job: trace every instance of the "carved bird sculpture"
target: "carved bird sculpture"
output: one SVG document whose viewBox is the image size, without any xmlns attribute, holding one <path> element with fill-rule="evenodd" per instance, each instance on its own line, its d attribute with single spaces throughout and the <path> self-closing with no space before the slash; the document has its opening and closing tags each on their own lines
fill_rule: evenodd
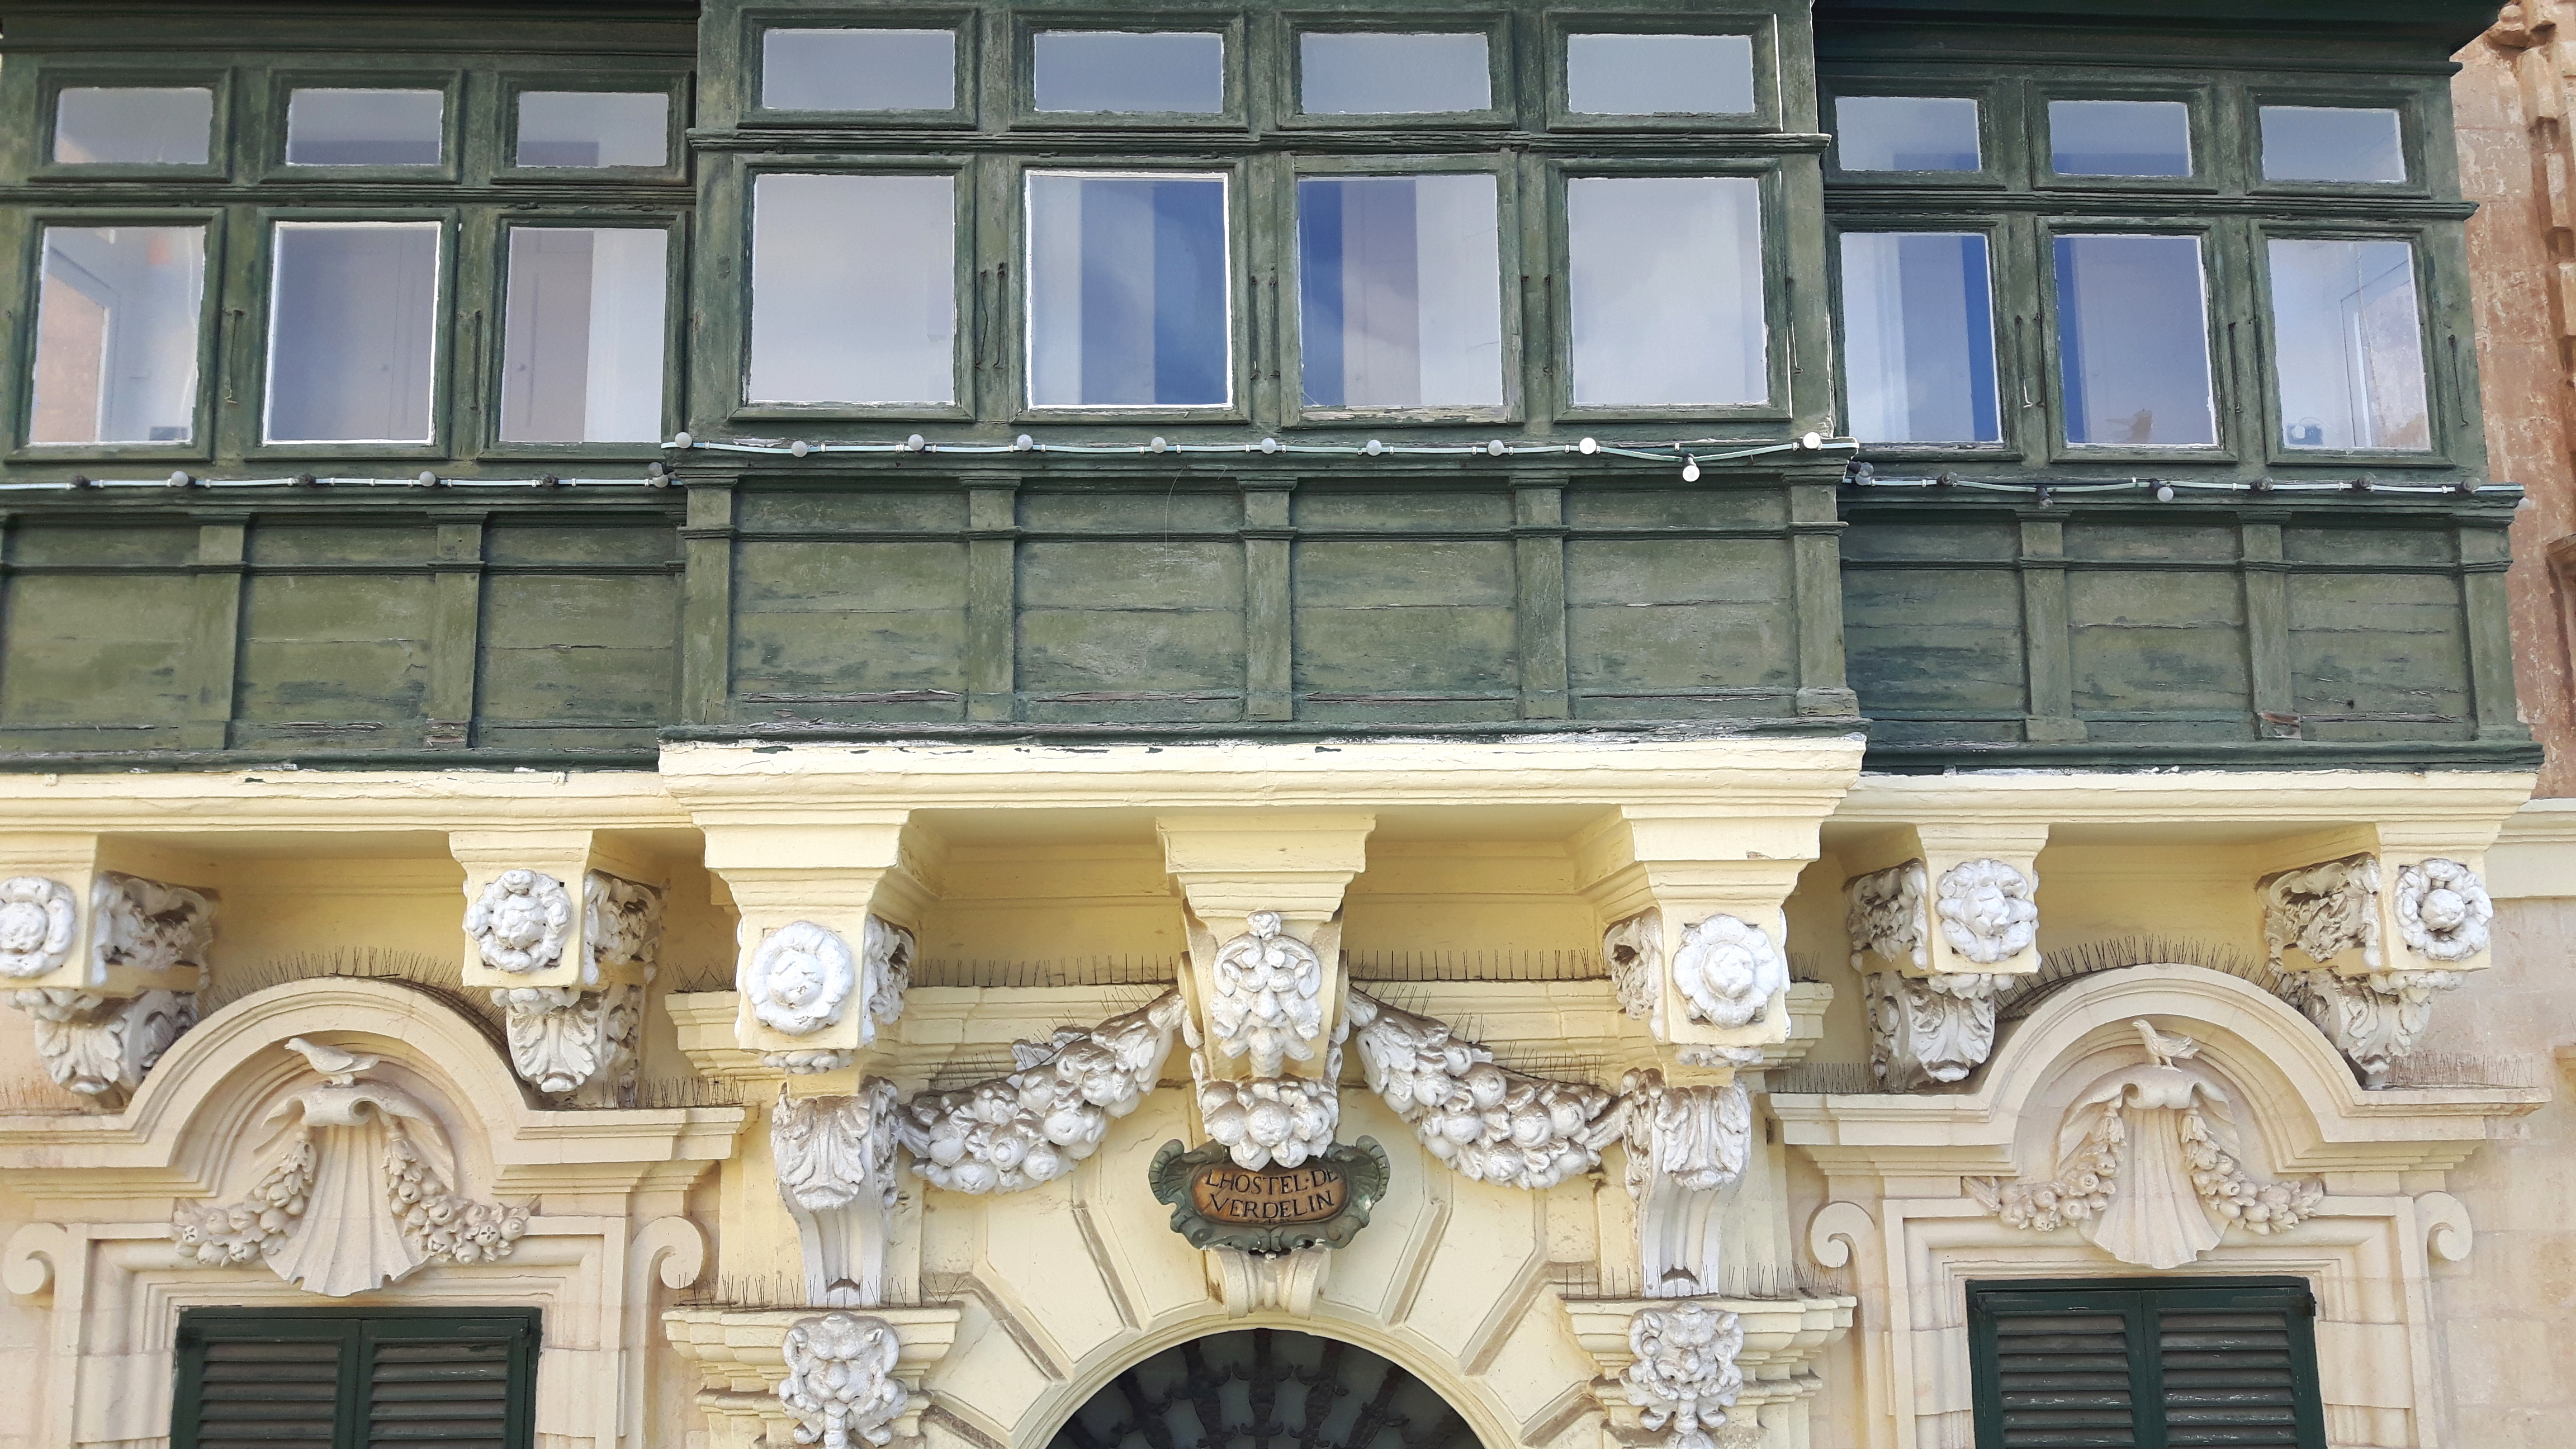
<svg viewBox="0 0 2576 1449">
<path fill-rule="evenodd" d="M 288 1040 L 283 1046 L 303 1056 L 314 1071 L 324 1077 L 331 1085 L 348 1086 L 353 1084 L 356 1074 L 371 1069 L 381 1061 L 379 1056 L 354 1054 L 336 1047 L 314 1043 L 299 1036 Z"/>
<path fill-rule="evenodd" d="M 2167 1035 L 2159 1032 L 2145 1019 L 2135 1019 L 2132 1024 L 2138 1032 L 2146 1050 L 2159 1066 L 2170 1068 L 2178 1060 L 2196 1056 L 2198 1049 L 2197 1045 L 2191 1038 L 2179 1034 Z"/>
</svg>

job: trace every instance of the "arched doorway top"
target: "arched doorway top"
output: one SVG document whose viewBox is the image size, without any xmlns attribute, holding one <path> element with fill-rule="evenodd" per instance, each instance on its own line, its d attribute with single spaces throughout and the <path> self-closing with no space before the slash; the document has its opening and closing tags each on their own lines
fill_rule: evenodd
<svg viewBox="0 0 2576 1449">
<path fill-rule="evenodd" d="M 1052 1436 L 1052 1449 L 1479 1449 L 1480 1440 L 1461 1409 L 1401 1363 L 1355 1343 L 1289 1328 L 1249 1327 L 1186 1338 L 1130 1363 L 1073 1412 Z"/>
</svg>

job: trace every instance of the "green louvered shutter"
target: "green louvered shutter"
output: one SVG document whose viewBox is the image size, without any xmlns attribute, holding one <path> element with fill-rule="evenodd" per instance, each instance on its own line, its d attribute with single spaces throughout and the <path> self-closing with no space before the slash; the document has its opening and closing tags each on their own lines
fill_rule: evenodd
<svg viewBox="0 0 2576 1449">
<path fill-rule="evenodd" d="M 539 1316 L 533 1309 L 462 1313 L 314 1309 L 304 1310 L 203 1309 L 183 1312 L 178 1339 L 172 1449 L 531 1449 Z"/>
<path fill-rule="evenodd" d="M 2303 1281 L 2279 1279 L 2220 1281 L 2118 1279 L 2077 1282 L 1972 1284 L 1968 1289 L 1977 1449 L 2326 1449 L 2314 1347 L 2312 1297 Z"/>
</svg>

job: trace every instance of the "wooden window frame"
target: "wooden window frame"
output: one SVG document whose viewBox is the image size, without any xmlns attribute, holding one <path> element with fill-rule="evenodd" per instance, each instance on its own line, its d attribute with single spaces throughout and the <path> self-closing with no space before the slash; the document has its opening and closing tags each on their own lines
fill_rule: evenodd
<svg viewBox="0 0 2576 1449">
<path fill-rule="evenodd" d="M 542 1341 L 542 1312 L 534 1308 L 449 1309 L 324 1307 L 263 1309 L 220 1307 L 182 1309 L 176 1331 L 171 1449 L 198 1449 L 202 1406 L 202 1377 L 208 1344 L 218 1341 L 330 1341 L 342 1344 L 339 1393 L 334 1416 L 334 1449 L 363 1449 L 368 1401 L 368 1368 L 373 1345 L 386 1340 L 490 1341 L 495 1332 L 460 1332 L 471 1324 L 507 1335 L 510 1356 L 503 1449 L 535 1449 L 536 1373 Z"/>
<path fill-rule="evenodd" d="M 227 251 L 227 216 L 211 208 L 42 208 L 24 212 L 26 243 L 16 282 L 27 304 L 19 310 L 9 339 L 18 362 L 0 390 L 7 407 L 8 461 L 148 461 L 157 464 L 208 460 L 215 456 L 219 418 L 214 389 L 227 332 L 222 300 Z M 205 232 L 204 268 L 196 342 L 196 374 L 191 437 L 187 443 L 32 443 L 35 368 L 41 306 L 44 234 L 48 228 L 194 226 Z"/>
</svg>

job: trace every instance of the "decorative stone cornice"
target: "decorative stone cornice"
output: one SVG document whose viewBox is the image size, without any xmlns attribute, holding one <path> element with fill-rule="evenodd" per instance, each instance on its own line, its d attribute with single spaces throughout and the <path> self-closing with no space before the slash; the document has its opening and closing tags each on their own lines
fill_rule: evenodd
<svg viewBox="0 0 2576 1449">
<path fill-rule="evenodd" d="M 1979 973 L 1914 977 L 1895 972 L 1876 972 L 1863 976 L 1864 999 L 1872 1038 L 1872 1070 L 1883 1091 L 1904 1092 L 1963 1080 L 1986 1060 L 1992 1049 L 1996 1032 L 1997 988 L 2006 978 Z"/>
</svg>

